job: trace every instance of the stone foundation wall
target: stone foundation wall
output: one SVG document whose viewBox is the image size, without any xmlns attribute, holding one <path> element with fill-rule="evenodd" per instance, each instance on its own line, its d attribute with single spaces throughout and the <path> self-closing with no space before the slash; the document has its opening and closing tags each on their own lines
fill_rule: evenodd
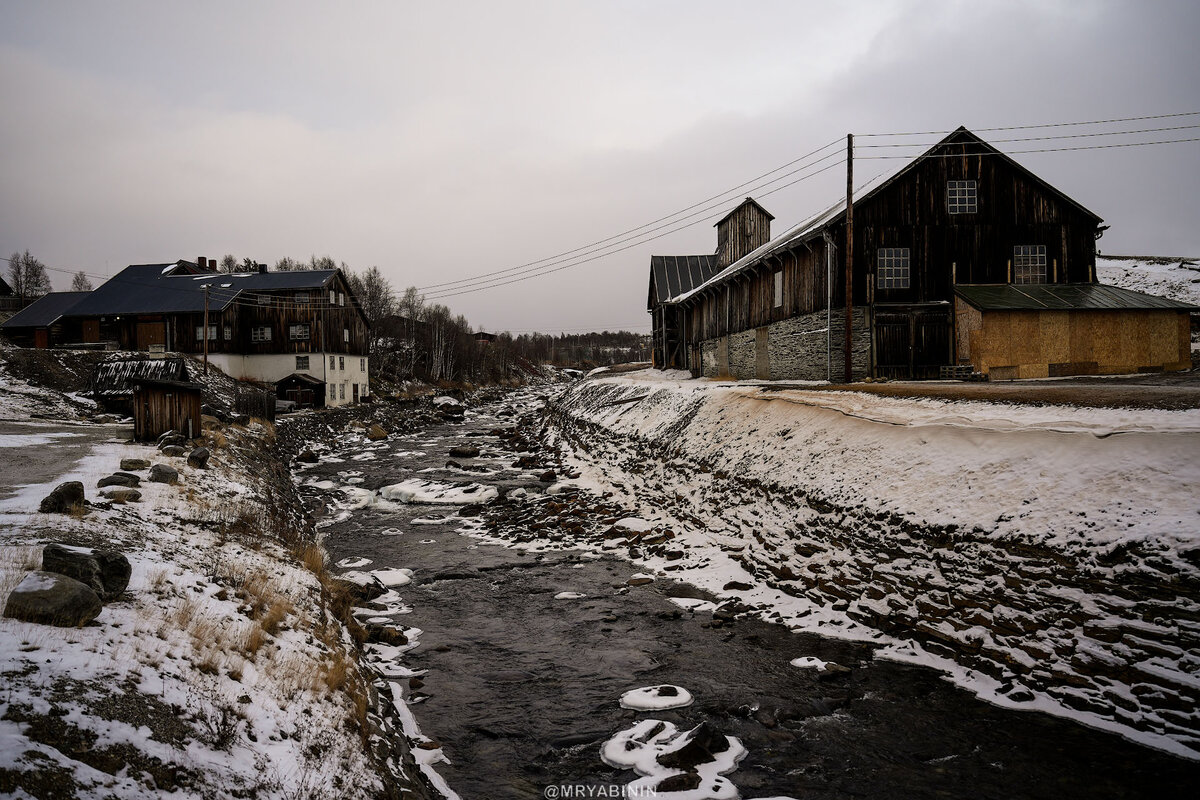
<svg viewBox="0 0 1200 800">
<path fill-rule="evenodd" d="M 701 343 L 701 374 L 706 377 L 729 376 L 741 380 L 763 377 L 772 380 L 825 380 L 827 376 L 827 318 L 825 310 L 777 321 L 762 328 L 740 332 Z M 852 357 L 853 380 L 869 377 L 870 335 L 865 308 L 853 312 Z M 833 311 L 832 377 L 834 381 L 841 381 L 844 375 L 843 340 L 844 309 Z M 759 340 L 764 334 L 767 338 L 766 351 L 766 374 L 760 374 L 757 356 Z M 728 365 L 723 374 L 719 351 L 722 338 L 728 345 Z"/>
</svg>

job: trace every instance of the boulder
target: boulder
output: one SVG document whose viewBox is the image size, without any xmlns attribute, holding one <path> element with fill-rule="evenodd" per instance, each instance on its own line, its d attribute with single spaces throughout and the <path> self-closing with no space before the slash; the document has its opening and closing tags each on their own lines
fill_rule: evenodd
<svg viewBox="0 0 1200 800">
<path fill-rule="evenodd" d="M 157 448 L 161 451 L 168 447 L 178 446 L 179 447 L 186 445 L 188 441 L 187 437 L 181 434 L 171 432 L 159 438 Z"/>
<path fill-rule="evenodd" d="M 85 502 L 83 484 L 79 481 L 71 481 L 59 485 L 45 498 L 40 502 L 39 511 L 45 513 L 68 513 L 83 506 Z"/>
<path fill-rule="evenodd" d="M 296 456 L 297 461 L 305 463 L 318 463 L 319 457 L 310 449 L 306 449 Z"/>
<path fill-rule="evenodd" d="M 178 483 L 178 478 L 179 474 L 177 470 L 169 466 L 162 464 L 154 464 L 150 470 L 149 480 L 152 482 L 172 484 Z"/>
<path fill-rule="evenodd" d="M 368 642 L 379 643 L 387 645 L 400 646 L 408 644 L 408 638 L 402 630 L 388 625 L 373 623 L 364 624 Z"/>
<path fill-rule="evenodd" d="M 90 588 L 105 602 L 115 599 L 127 588 L 131 573 L 131 566 L 126 557 L 119 552 L 78 547 L 71 547 L 56 543 L 45 545 L 42 555 L 42 568 L 44 572 L 62 574 L 81 582 Z"/>
<path fill-rule="evenodd" d="M 456 446 L 450 449 L 449 454 L 451 458 L 474 458 L 479 456 L 480 452 L 480 448 L 470 445 L 465 445 L 461 446 Z"/>
<path fill-rule="evenodd" d="M 131 488 L 115 488 L 101 493 L 101 497 L 120 503 L 135 502 L 140 501 L 142 495 L 139 490 Z"/>
<path fill-rule="evenodd" d="M 30 622 L 67 627 L 83 626 L 92 620 L 102 611 L 102 604 L 98 594 L 87 585 L 73 578 L 56 573 L 39 571 L 28 573 L 19 585 L 9 594 L 3 613 L 4 617 Z"/>
<path fill-rule="evenodd" d="M 171 457 L 179 457 L 184 456 L 187 452 L 186 448 L 181 444 L 171 444 L 160 448 L 160 451 L 163 455 Z"/>
<path fill-rule="evenodd" d="M 144 470 L 149 468 L 151 464 L 149 460 L 134 458 L 126 458 L 121 460 L 120 467 L 121 471 Z"/>
<path fill-rule="evenodd" d="M 100 479 L 97 483 L 97 488 L 102 488 L 110 486 L 115 486 L 131 488 L 135 488 L 140 484 L 140 480 L 139 476 L 125 472 L 118 472 Z"/>
<path fill-rule="evenodd" d="M 553 483 L 557 478 L 556 472 L 553 470 L 549 470 L 539 475 L 539 481 L 545 483 Z"/>
<path fill-rule="evenodd" d="M 210 456 L 210 452 L 208 448 L 202 447 L 198 447 L 190 452 L 187 457 L 187 464 L 191 467 L 201 469 L 205 469 Z"/>
<path fill-rule="evenodd" d="M 383 427 L 376 423 L 372 423 L 367 429 L 366 435 L 369 440 L 376 441 L 386 439 L 388 438 L 388 432 Z"/>
<path fill-rule="evenodd" d="M 526 455 L 518 458 L 511 466 L 517 469 L 537 469 L 541 467 L 540 461 L 537 457 Z"/>
</svg>

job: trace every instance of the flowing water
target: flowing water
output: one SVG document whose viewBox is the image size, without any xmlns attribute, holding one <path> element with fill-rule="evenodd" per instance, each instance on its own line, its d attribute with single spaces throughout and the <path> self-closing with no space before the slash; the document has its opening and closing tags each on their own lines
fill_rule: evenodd
<svg viewBox="0 0 1200 800">
<path fill-rule="evenodd" d="M 371 560 L 359 570 L 411 568 L 413 581 L 397 589 L 409 611 L 395 620 L 421 632 L 399 661 L 419 676 L 400 683 L 417 722 L 448 760 L 432 767 L 462 798 L 614 797 L 639 776 L 627 796 L 670 798 L 701 797 L 883 798 L 1179 797 L 1200 778 L 1198 766 L 1050 716 L 1005 710 L 983 703 L 928 669 L 873 660 L 870 646 L 793 633 L 785 627 L 755 620 L 715 621 L 710 612 L 690 612 L 670 598 L 704 598 L 703 593 L 663 577 L 630 587 L 636 567 L 618 558 L 574 551 L 541 553 L 498 545 L 459 530 L 471 519 L 455 515 L 462 505 L 432 505 L 380 499 L 379 489 L 417 479 L 467 490 L 458 500 L 516 491 L 545 491 L 537 474 L 509 467 L 516 458 L 490 430 L 513 424 L 512 408 L 531 407 L 532 395 L 518 393 L 469 414 L 463 423 L 448 422 L 374 444 L 359 439 L 297 475 L 315 508 L 326 508 L 325 544 L 334 561 Z M 619 698 L 633 689 L 669 684 L 663 705 L 690 692 L 695 702 L 680 709 L 647 710 L 623 709 Z M 806 656 L 850 667 L 848 672 L 823 672 L 790 664 Z M 447 466 L 452 446 L 480 447 L 479 457 L 453 459 L 469 469 Z M 407 492 L 384 491 L 394 498 L 422 499 L 412 483 Z"/>
</svg>

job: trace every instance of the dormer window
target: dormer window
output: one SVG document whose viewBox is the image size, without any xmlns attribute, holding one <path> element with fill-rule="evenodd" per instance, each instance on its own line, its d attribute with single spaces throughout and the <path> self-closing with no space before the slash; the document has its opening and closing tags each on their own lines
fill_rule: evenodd
<svg viewBox="0 0 1200 800">
<path fill-rule="evenodd" d="M 977 209 L 977 182 L 973 180 L 953 180 L 947 182 L 947 210 L 949 214 L 975 213 Z"/>
</svg>

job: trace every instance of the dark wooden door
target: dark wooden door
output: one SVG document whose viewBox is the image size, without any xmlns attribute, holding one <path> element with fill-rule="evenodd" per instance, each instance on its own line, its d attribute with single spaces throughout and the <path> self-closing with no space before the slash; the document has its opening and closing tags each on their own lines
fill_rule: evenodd
<svg viewBox="0 0 1200 800">
<path fill-rule="evenodd" d="M 149 350 L 152 345 L 165 345 L 165 325 L 161 322 L 148 322 L 150 323 L 139 322 L 136 329 L 137 345 L 137 350 Z"/>
<path fill-rule="evenodd" d="M 82 324 L 82 341 L 86 343 L 96 343 L 100 341 L 99 320 L 84 320 Z"/>
<path fill-rule="evenodd" d="M 49 347 L 49 330 L 44 328 L 35 329 L 34 335 L 35 345 L 36 348 L 45 349 Z"/>
<path fill-rule="evenodd" d="M 938 378 L 941 367 L 953 363 L 951 350 L 952 328 L 949 309 L 941 306 L 932 308 L 875 311 L 876 376 L 886 378 L 915 380 Z"/>
</svg>

